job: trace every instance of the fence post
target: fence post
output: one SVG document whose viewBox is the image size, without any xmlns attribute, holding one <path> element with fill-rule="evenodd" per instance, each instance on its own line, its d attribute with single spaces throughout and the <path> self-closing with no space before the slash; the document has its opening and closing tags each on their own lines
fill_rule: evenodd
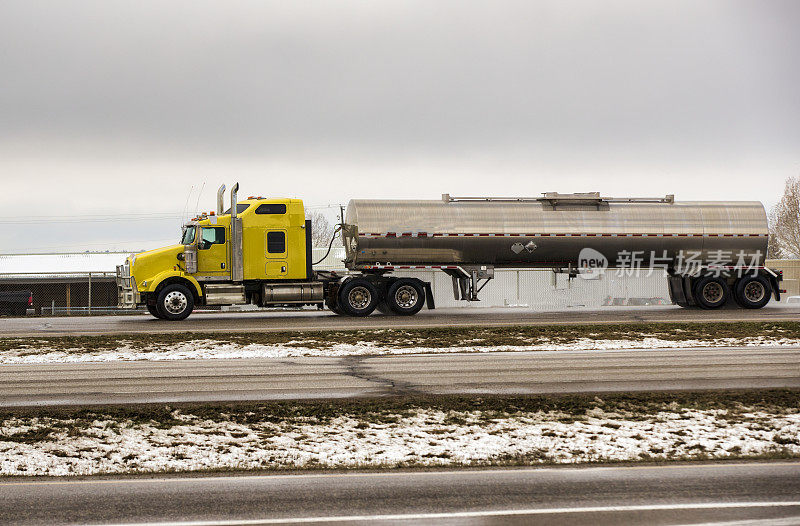
<svg viewBox="0 0 800 526">
<path fill-rule="evenodd" d="M 66 284 L 66 313 L 67 315 L 71 315 L 71 285 L 68 281 Z"/>
<path fill-rule="evenodd" d="M 51 316 L 53 316 L 55 311 L 55 299 L 53 299 L 51 305 Z"/>
<path fill-rule="evenodd" d="M 90 271 L 88 274 L 88 302 L 87 311 L 88 315 L 91 315 L 92 301 L 92 274 Z"/>
</svg>

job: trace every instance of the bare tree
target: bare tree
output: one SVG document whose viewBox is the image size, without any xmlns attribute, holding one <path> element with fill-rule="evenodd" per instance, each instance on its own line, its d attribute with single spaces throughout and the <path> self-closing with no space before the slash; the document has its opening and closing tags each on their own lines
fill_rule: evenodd
<svg viewBox="0 0 800 526">
<path fill-rule="evenodd" d="M 311 230 L 312 234 L 312 247 L 326 247 L 330 244 L 334 231 L 334 227 L 322 213 L 318 212 L 307 212 L 306 216 L 311 222 L 312 226 Z"/>
<path fill-rule="evenodd" d="M 770 232 L 770 241 L 768 251 L 768 257 L 790 258 L 795 259 L 800 258 L 800 178 L 792 177 L 786 180 L 784 193 L 780 202 L 773 207 L 769 214 Z"/>
</svg>

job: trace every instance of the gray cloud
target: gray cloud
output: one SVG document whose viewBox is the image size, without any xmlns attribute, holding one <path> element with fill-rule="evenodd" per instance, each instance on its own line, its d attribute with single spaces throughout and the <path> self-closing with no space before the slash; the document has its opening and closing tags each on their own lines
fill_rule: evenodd
<svg viewBox="0 0 800 526">
<path fill-rule="evenodd" d="M 209 188 L 235 177 L 247 181 L 255 194 L 275 190 L 319 203 L 344 201 L 351 196 L 435 196 L 443 191 L 477 194 L 593 190 L 609 193 L 675 193 L 684 198 L 776 199 L 784 179 L 800 170 L 800 31 L 800 3 L 771 1 L 569 2 L 195 2 L 3 2 L 0 10 L 0 168 L 5 178 L 47 185 L 71 197 L 70 210 L 109 209 L 98 197 L 116 194 L 124 183 L 164 186 L 147 204 L 160 210 L 179 211 L 189 186 L 207 179 Z M 142 197 L 128 193 L 121 207 L 141 207 Z"/>
</svg>

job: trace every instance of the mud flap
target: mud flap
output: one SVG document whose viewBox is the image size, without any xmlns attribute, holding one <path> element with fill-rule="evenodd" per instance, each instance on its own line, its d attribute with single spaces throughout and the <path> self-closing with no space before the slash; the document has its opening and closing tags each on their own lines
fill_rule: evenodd
<svg viewBox="0 0 800 526">
<path fill-rule="evenodd" d="M 425 282 L 426 305 L 429 310 L 435 309 L 434 296 L 433 298 L 432 287 L 429 282 Z"/>
<path fill-rule="evenodd" d="M 688 303 L 683 286 L 685 280 L 680 276 L 670 276 L 668 279 L 669 294 L 673 304 L 676 304 L 682 307 L 687 307 Z"/>
</svg>

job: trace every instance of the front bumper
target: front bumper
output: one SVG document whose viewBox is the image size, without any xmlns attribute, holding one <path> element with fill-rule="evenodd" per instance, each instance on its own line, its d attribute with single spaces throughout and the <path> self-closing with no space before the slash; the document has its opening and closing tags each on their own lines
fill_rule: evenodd
<svg viewBox="0 0 800 526">
<path fill-rule="evenodd" d="M 131 275 L 129 266 L 127 263 L 124 265 L 118 265 L 116 268 L 116 280 L 118 296 L 118 307 L 122 309 L 135 309 L 140 302 L 140 297 L 135 280 Z"/>
</svg>

